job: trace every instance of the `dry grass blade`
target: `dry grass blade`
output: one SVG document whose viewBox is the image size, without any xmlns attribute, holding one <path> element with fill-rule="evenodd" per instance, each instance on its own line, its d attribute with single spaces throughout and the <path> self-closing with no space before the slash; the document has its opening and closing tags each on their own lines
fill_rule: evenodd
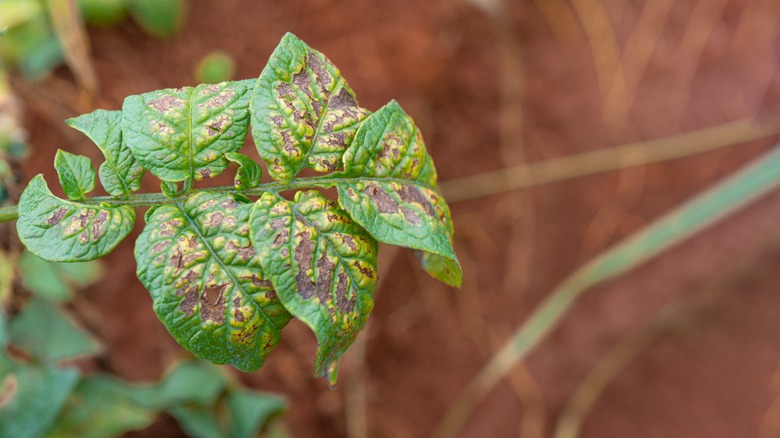
<svg viewBox="0 0 780 438">
<path fill-rule="evenodd" d="M 496 353 L 469 384 L 453 405 L 437 429 L 436 437 L 452 437 L 460 428 L 478 402 L 558 324 L 577 298 L 594 285 L 624 273 L 646 262 L 671 247 L 694 235 L 699 231 L 743 207 L 780 185 L 780 148 L 776 148 L 754 161 L 744 169 L 658 219 L 648 226 L 630 236 L 579 269 L 562 282 L 518 329 L 502 349 Z"/>
<path fill-rule="evenodd" d="M 98 91 L 98 80 L 91 60 L 89 42 L 79 10 L 75 0 L 47 0 L 48 8 L 55 31 L 62 46 L 66 61 L 76 77 L 79 84 L 88 94 L 90 98 L 94 98 Z"/>
<path fill-rule="evenodd" d="M 523 164 L 493 171 L 442 182 L 440 186 L 449 203 L 468 200 L 536 185 L 614 170 L 625 167 L 643 165 L 692 155 L 774 135 L 780 133 L 780 124 L 769 124 L 761 123 L 752 117 L 723 124 L 670 137 L 622 145 L 533 163 Z"/>
</svg>

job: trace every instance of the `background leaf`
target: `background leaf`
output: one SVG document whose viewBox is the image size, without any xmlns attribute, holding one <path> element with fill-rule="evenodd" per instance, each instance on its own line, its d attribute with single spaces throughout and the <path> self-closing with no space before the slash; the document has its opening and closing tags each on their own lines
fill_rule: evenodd
<svg viewBox="0 0 780 438">
<path fill-rule="evenodd" d="M 169 37 L 174 35 L 180 28 L 184 19 L 185 5 L 184 0 L 129 0 L 129 5 L 131 14 L 138 24 L 145 30 L 153 35 L 161 37 Z"/>
<path fill-rule="evenodd" d="M 145 170 L 135 158 L 129 148 L 123 144 L 121 126 L 122 120 L 121 111 L 109 111 L 98 109 L 97 111 L 66 120 L 67 124 L 83 133 L 93 141 L 102 152 L 105 158 L 99 169 L 99 177 L 104 188 L 111 195 L 124 195 L 129 197 L 132 192 L 140 188 L 141 180 Z"/>
<path fill-rule="evenodd" d="M 308 166 L 319 172 L 335 171 L 342 166 L 341 157 L 354 136 L 357 128 L 369 112 L 358 106 L 353 92 L 342 77 L 339 71 L 324 55 L 312 49 L 291 33 L 287 33 L 274 51 L 259 78 L 252 97 L 252 133 L 261 158 L 267 163 L 269 172 L 273 178 L 282 182 L 289 182 L 304 167 Z"/>
<path fill-rule="evenodd" d="M 353 342 L 367 320 L 373 305 L 373 295 L 376 282 L 376 266 L 377 242 L 334 203 L 317 191 L 297 192 L 293 203 L 267 191 L 254 205 L 251 218 L 252 240 L 260 257 L 260 262 L 288 311 L 311 328 L 317 337 L 319 345 L 315 361 L 315 374 L 324 376 Z"/>
<path fill-rule="evenodd" d="M 113 249 L 132 229 L 135 219 L 135 211 L 131 206 L 108 207 L 98 207 L 62 200 L 53 195 L 48 188 L 43 176 L 39 174 L 31 180 L 21 197 L 18 206 L 19 218 L 17 222 L 17 233 L 27 249 L 43 259 L 51 261 L 88 261 L 110 253 Z"/>
<path fill-rule="evenodd" d="M 84 356 L 97 353 L 99 349 L 97 342 L 72 322 L 61 312 L 56 308 L 40 299 L 30 299 L 20 314 L 11 320 L 9 330 L 11 343 L 29 352 L 39 362 L 55 362 L 59 360 Z"/>
<path fill-rule="evenodd" d="M 4 366 L 0 365 L 0 390 L 7 390 L 11 388 L 10 394 L 0 394 L 4 402 L 0 408 L 0 436 L 4 437 L 25 438 L 39 437 L 48 429 L 63 406 L 68 396 L 74 388 L 79 379 L 79 372 L 75 369 L 50 366 L 22 365 L 9 362 L 6 357 Z"/>
<path fill-rule="evenodd" d="M 447 263 L 429 256 L 423 259 L 423 267 L 437 278 L 444 280 L 449 284 L 459 287 L 462 273 L 450 240 L 452 224 L 448 207 L 437 190 L 436 181 L 437 177 L 433 162 L 426 150 L 421 134 L 409 117 L 394 100 L 370 116 L 364 121 L 352 144 L 343 157 L 345 165 L 344 176 L 351 178 L 337 183 L 340 204 L 354 220 L 381 242 L 431 252 L 447 258 Z"/>
<path fill-rule="evenodd" d="M 135 255 L 138 266 L 138 277 L 151 294 L 156 312 L 166 327 L 182 346 L 198 356 L 220 364 L 229 363 L 242 370 L 255 370 L 261 367 L 267 355 L 279 342 L 281 331 L 291 317 L 281 304 L 270 282 L 263 277 L 259 259 L 249 239 L 249 215 L 253 206 L 228 195 L 202 192 L 192 196 L 186 203 L 160 206 L 149 211 L 146 226 L 136 243 Z"/>
<path fill-rule="evenodd" d="M 248 103 L 250 95 L 246 83 L 239 81 L 155 91 L 125 98 L 122 111 L 123 117 L 122 129 L 125 141 L 138 161 L 158 178 L 165 181 L 199 180 L 218 175 L 228 166 L 223 154 L 239 151 L 247 134 L 249 120 Z"/>
<path fill-rule="evenodd" d="M 87 438 L 109 438 L 118 436 L 126 432 L 144 428 L 152 424 L 157 415 L 157 411 L 137 404 L 132 397 L 133 388 L 113 378 L 106 376 L 87 377 L 81 381 L 69 398 L 53 426 L 46 435 L 47 438 L 68 438 L 72 437 Z"/>
<path fill-rule="evenodd" d="M 62 150 L 58 150 L 55 159 L 55 167 L 57 171 L 62 188 L 67 197 L 72 200 L 83 200 L 86 194 L 94 189 L 96 181 L 96 175 L 91 163 L 90 159 L 84 156 L 76 155 L 70 153 Z"/>
</svg>

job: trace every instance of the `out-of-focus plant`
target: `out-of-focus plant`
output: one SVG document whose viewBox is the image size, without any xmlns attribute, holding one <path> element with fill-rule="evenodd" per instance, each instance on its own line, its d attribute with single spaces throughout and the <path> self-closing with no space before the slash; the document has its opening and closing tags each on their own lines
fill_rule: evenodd
<svg viewBox="0 0 780 438">
<path fill-rule="evenodd" d="M 62 6 L 55 0 L 0 0 L 0 59 L 8 68 L 19 68 L 27 78 L 40 78 L 65 60 L 66 56 L 63 42 L 56 30 L 56 21 L 62 18 L 53 13 Z M 184 0 L 77 0 L 65 0 L 66 6 L 77 8 L 86 23 L 96 25 L 109 25 L 118 23 L 128 15 L 149 34 L 161 37 L 169 37 L 175 34 L 180 28 L 184 18 L 185 5 Z"/>
</svg>

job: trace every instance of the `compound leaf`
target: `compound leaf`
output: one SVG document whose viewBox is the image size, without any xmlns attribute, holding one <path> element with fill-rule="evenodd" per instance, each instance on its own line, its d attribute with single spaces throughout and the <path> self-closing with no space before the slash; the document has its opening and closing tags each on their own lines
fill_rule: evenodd
<svg viewBox="0 0 780 438">
<path fill-rule="evenodd" d="M 251 107 L 252 115 L 252 133 L 260 155 L 267 164 L 269 172 L 273 178 L 284 183 L 290 182 L 303 167 L 308 166 L 319 172 L 335 171 L 342 166 L 342 156 L 352 140 L 359 125 L 369 112 L 359 107 L 353 92 L 342 77 L 340 71 L 321 53 L 312 49 L 289 32 L 282 39 L 260 76 L 253 92 Z"/>
<path fill-rule="evenodd" d="M 122 112 L 122 128 L 126 143 L 141 164 L 161 180 L 168 181 L 199 180 L 217 175 L 225 169 L 228 163 L 223 154 L 238 151 L 243 144 L 247 134 L 249 121 L 248 102 L 250 95 L 245 81 L 160 90 L 127 97 L 124 102 Z"/>
<path fill-rule="evenodd" d="M 17 222 L 17 231 L 20 238 L 29 251 L 48 261 L 88 261 L 108 254 L 132 229 L 135 219 L 135 210 L 129 206 L 96 206 L 62 200 L 52 194 L 41 174 L 31 180 L 21 196 L 18 207 L 19 218 Z"/>
<path fill-rule="evenodd" d="M 249 216 L 253 206 L 244 199 L 225 194 L 201 192 L 192 196 L 184 203 L 155 207 L 147 213 L 145 229 L 136 242 L 135 255 L 138 267 L 138 277 L 151 294 L 155 311 L 165 326 L 183 347 L 200 357 L 219 364 L 229 363 L 244 371 L 255 370 L 261 367 L 269 353 L 279 342 L 281 330 L 291 317 L 280 302 L 270 282 L 263 277 L 259 259 L 249 239 Z"/>
<path fill-rule="evenodd" d="M 247 156 L 237 152 L 230 152 L 225 155 L 226 159 L 238 165 L 238 169 L 234 181 L 234 186 L 239 190 L 244 190 L 256 187 L 260 183 L 262 175 L 262 169 L 256 162 Z"/>
<path fill-rule="evenodd" d="M 332 374 L 338 359 L 352 343 L 365 324 L 373 305 L 373 296 L 376 280 L 376 263 L 377 243 L 365 230 L 353 222 L 337 204 L 315 191 L 297 192 L 293 203 L 267 191 L 254 205 L 251 218 L 252 240 L 258 252 L 264 270 L 276 289 L 285 307 L 314 331 L 319 343 L 315 361 L 315 373 L 319 375 Z"/>
<path fill-rule="evenodd" d="M 453 285 L 459 286 L 462 273 L 451 243 L 452 224 L 448 207 L 437 190 L 436 181 L 437 177 L 433 162 L 427 152 L 420 133 L 411 119 L 394 100 L 370 116 L 364 121 L 349 149 L 344 154 L 344 176 L 351 179 L 337 183 L 340 204 L 354 220 L 381 242 L 413 248 L 443 257 L 447 260 L 432 256 L 423 256 L 423 267 L 435 277 Z"/>
<path fill-rule="evenodd" d="M 86 194 L 94 189 L 96 181 L 96 175 L 91 163 L 90 159 L 84 156 L 76 155 L 62 150 L 58 150 L 55 157 L 55 167 L 64 192 L 69 199 L 78 201 L 84 199 Z"/>
<path fill-rule="evenodd" d="M 122 111 L 110 111 L 99 109 L 90 113 L 66 120 L 66 124 L 83 133 L 94 142 L 104 155 L 105 161 L 101 164 L 98 173 L 101 182 L 106 191 L 112 195 L 124 195 L 129 197 L 132 192 L 138 190 L 145 170 L 135 158 L 127 145 L 123 143 L 123 139 L 121 127 L 122 123 Z"/>
</svg>

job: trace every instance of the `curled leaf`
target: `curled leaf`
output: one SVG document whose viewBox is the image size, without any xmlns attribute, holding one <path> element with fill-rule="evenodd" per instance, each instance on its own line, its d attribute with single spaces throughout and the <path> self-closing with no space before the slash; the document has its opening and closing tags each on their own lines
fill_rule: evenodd
<svg viewBox="0 0 780 438">
<path fill-rule="evenodd" d="M 138 267 L 138 277 L 151 294 L 155 312 L 169 331 L 183 347 L 200 357 L 219 364 L 229 363 L 242 370 L 248 371 L 260 368 L 270 352 L 279 342 L 281 331 L 291 317 L 280 302 L 272 285 L 263 275 L 259 259 L 249 239 L 249 216 L 253 205 L 239 198 L 224 194 L 200 192 L 194 195 L 185 203 L 158 206 L 147 213 L 146 226 L 136 243 L 135 254 Z"/>
<path fill-rule="evenodd" d="M 62 150 L 58 150 L 55 157 L 55 166 L 64 192 L 69 199 L 74 200 L 83 200 L 86 194 L 94 189 L 96 181 L 96 174 L 88 157 L 76 155 L 70 153 Z"/>
<path fill-rule="evenodd" d="M 238 169 L 234 181 L 234 186 L 239 190 L 244 190 L 256 187 L 260 183 L 262 176 L 262 169 L 256 162 L 247 156 L 237 152 L 230 152 L 225 155 L 226 159 L 238 165 Z"/>
<path fill-rule="evenodd" d="M 314 331 L 319 343 L 315 361 L 315 374 L 325 376 L 351 344 L 365 324 L 373 306 L 373 294 L 376 282 L 376 264 L 377 242 L 359 226 L 334 202 L 315 191 L 297 192 L 293 203 L 271 193 L 265 193 L 254 205 L 251 218 L 252 239 L 264 269 L 288 311 Z"/>
<path fill-rule="evenodd" d="M 20 238 L 29 251 L 48 261 L 85 261 L 92 260 L 110 253 L 132 229 L 135 219 L 135 210 L 129 206 L 97 206 L 62 200 L 52 194 L 41 174 L 33 178 L 22 194 L 18 206 L 19 218 L 17 222 L 17 231 Z"/>
<path fill-rule="evenodd" d="M 269 172 L 274 179 L 285 183 L 291 181 L 306 165 L 321 173 L 339 169 L 342 164 L 341 157 L 353 138 L 358 127 L 369 112 L 358 106 L 354 93 L 349 87 L 338 69 L 321 53 L 312 49 L 294 35 L 288 33 L 282 39 L 259 78 L 252 97 L 252 132 L 260 155 L 267 164 Z"/>
</svg>

